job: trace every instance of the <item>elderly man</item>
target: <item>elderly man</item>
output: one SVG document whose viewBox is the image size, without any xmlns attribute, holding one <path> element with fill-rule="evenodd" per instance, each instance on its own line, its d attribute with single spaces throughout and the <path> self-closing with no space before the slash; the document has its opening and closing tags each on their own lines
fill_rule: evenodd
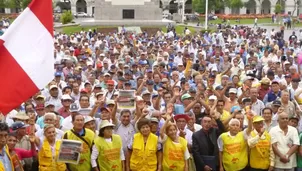
<svg viewBox="0 0 302 171">
<path fill-rule="evenodd" d="M 300 145 L 298 133 L 297 129 L 293 127 L 288 125 L 289 117 L 287 113 L 284 112 L 279 114 L 278 121 L 279 125 L 275 127 L 272 128 L 269 132 L 272 138 L 271 141 L 272 147 L 274 151 L 275 155 L 275 161 L 274 170 L 277 171 L 294 171 L 296 166 L 297 166 L 296 157 L 296 153 L 299 145 Z"/>
<path fill-rule="evenodd" d="M 44 116 L 44 125 L 49 124 L 55 125 L 57 118 L 56 114 L 54 113 L 46 113 Z M 39 130 L 35 133 L 36 137 L 39 137 L 40 139 L 40 144 L 37 144 L 37 146 L 42 144 L 41 143 L 43 142 L 44 138 L 44 131 L 45 130 L 41 129 Z M 56 139 L 62 139 L 62 137 L 64 134 L 65 133 L 61 130 L 56 128 Z"/>
<path fill-rule="evenodd" d="M 271 137 L 264 127 L 264 123 L 265 119 L 263 117 L 259 116 L 254 116 L 252 122 L 254 130 L 252 130 L 249 134 L 248 140 L 248 144 L 250 148 L 249 159 L 250 157 L 250 171 L 252 171 L 267 170 L 272 171 L 274 167 L 274 156 L 275 158 L 272 148 L 271 141 Z M 251 121 L 250 119 L 249 122 Z"/>
</svg>

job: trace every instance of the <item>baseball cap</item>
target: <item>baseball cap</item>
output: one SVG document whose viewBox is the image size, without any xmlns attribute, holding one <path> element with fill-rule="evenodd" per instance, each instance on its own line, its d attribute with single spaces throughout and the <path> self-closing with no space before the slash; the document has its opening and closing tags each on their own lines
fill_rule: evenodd
<svg viewBox="0 0 302 171">
<path fill-rule="evenodd" d="M 142 96 L 145 95 L 150 94 L 148 95 L 152 94 L 147 90 L 146 90 L 142 92 Z"/>
<path fill-rule="evenodd" d="M 29 126 L 30 125 L 28 125 L 23 122 L 19 121 L 15 122 L 11 125 L 12 130 L 17 130 L 21 128 L 25 128 Z"/>
<path fill-rule="evenodd" d="M 77 104 L 76 103 L 72 103 L 70 106 L 70 112 L 79 112 L 79 108 Z"/>
<path fill-rule="evenodd" d="M 74 100 L 69 96 L 71 95 L 66 94 L 64 95 L 62 95 L 61 100 Z"/>
<path fill-rule="evenodd" d="M 44 109 L 45 108 L 44 104 L 39 104 L 34 108 L 37 110 Z"/>
<path fill-rule="evenodd" d="M 150 122 L 154 122 L 158 123 L 159 122 L 157 118 L 153 117 L 151 117 L 150 120 Z"/>
<path fill-rule="evenodd" d="M 299 121 L 299 117 L 296 115 L 291 116 L 289 119 L 292 120 L 290 119 L 295 119 Z"/>
<path fill-rule="evenodd" d="M 58 88 L 56 85 L 51 85 L 49 89 L 50 90 L 54 89 L 55 88 L 59 89 Z"/>
<path fill-rule="evenodd" d="M 241 111 L 241 110 L 240 106 L 233 106 L 231 109 L 231 113 L 235 112 L 235 110 Z"/>
<path fill-rule="evenodd" d="M 215 95 L 211 95 L 209 98 L 209 100 L 217 100 L 217 97 Z"/>
<path fill-rule="evenodd" d="M 108 80 L 107 83 L 107 85 L 114 85 L 114 81 L 112 80 Z"/>
<path fill-rule="evenodd" d="M 253 123 L 257 122 L 264 121 L 264 118 L 261 116 L 257 115 L 253 117 Z"/>
<path fill-rule="evenodd" d="M 181 96 L 181 101 L 186 100 L 184 99 L 188 99 L 192 97 L 190 94 L 187 93 Z"/>
<path fill-rule="evenodd" d="M 235 88 L 230 88 L 229 91 L 229 93 L 233 93 L 237 94 L 237 89 Z"/>
<path fill-rule="evenodd" d="M 281 101 L 277 100 L 276 100 L 274 101 L 273 101 L 272 105 L 277 106 L 281 106 Z"/>
<path fill-rule="evenodd" d="M 59 72 L 55 72 L 55 77 L 61 77 L 61 73 Z"/>
</svg>

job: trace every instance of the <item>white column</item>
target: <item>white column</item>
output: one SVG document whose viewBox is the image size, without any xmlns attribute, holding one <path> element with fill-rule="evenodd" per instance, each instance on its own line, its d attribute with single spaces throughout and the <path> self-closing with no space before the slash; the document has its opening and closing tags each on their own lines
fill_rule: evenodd
<svg viewBox="0 0 302 171">
<path fill-rule="evenodd" d="M 72 14 L 76 14 L 76 5 L 75 4 L 71 4 L 71 10 Z"/>
<path fill-rule="evenodd" d="M 205 30 L 207 30 L 208 26 L 208 0 L 206 0 L 205 13 Z"/>
<path fill-rule="evenodd" d="M 5 8 L 5 12 L 6 14 L 10 14 L 11 13 L 11 9 L 9 8 Z"/>
<path fill-rule="evenodd" d="M 239 9 L 239 14 L 246 14 L 246 7 L 243 7 Z"/>
</svg>

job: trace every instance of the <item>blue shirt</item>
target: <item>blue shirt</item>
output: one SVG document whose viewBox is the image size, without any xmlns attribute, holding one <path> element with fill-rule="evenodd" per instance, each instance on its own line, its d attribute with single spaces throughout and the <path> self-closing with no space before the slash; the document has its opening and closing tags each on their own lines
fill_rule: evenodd
<svg viewBox="0 0 302 171">
<path fill-rule="evenodd" d="M 5 169 L 5 171 L 12 171 L 12 168 L 10 160 L 6 152 L 5 147 L 3 147 L 2 152 L 4 154 L 0 154 L 0 161 L 3 165 Z"/>
</svg>

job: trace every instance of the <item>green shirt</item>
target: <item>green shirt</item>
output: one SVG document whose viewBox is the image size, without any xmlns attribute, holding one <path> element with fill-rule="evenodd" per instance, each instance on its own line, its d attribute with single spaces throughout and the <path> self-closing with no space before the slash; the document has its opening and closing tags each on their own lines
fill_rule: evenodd
<svg viewBox="0 0 302 171">
<path fill-rule="evenodd" d="M 301 157 L 298 153 L 297 158 L 297 166 L 298 168 L 302 168 L 302 155 Z M 302 142 L 302 133 L 300 133 L 299 135 L 300 145 Z M 298 151 L 299 151 L 299 150 L 298 149 Z"/>
</svg>

